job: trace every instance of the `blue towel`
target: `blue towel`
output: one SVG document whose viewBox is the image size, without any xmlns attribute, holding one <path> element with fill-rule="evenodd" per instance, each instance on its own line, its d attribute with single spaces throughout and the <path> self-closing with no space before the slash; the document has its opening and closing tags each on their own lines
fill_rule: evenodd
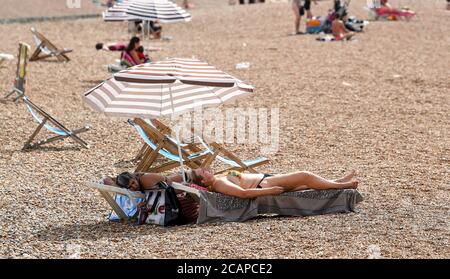
<svg viewBox="0 0 450 279">
<path fill-rule="evenodd" d="M 124 195 L 116 194 L 114 198 L 116 202 L 126 215 L 127 217 L 132 218 L 137 216 L 137 206 L 135 205 L 143 201 L 145 199 L 141 198 L 136 198 L 136 203 L 134 204 L 131 201 L 129 197 Z M 111 221 L 119 221 L 120 219 L 114 211 L 113 210 L 110 214 L 109 219 Z"/>
</svg>

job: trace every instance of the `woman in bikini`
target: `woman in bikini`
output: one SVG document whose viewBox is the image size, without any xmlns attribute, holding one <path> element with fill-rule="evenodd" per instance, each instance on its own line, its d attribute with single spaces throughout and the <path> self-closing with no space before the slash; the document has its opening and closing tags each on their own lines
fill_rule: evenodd
<svg viewBox="0 0 450 279">
<path fill-rule="evenodd" d="M 231 171 L 225 176 L 216 176 L 210 169 L 200 168 L 189 171 L 188 176 L 193 183 L 203 187 L 207 187 L 209 191 L 219 192 L 224 194 L 241 198 L 254 198 L 267 195 L 277 195 L 286 192 L 310 189 L 322 190 L 331 189 L 342 189 L 351 188 L 356 189 L 358 185 L 358 181 L 353 178 L 357 172 L 353 171 L 338 180 L 328 180 L 310 172 L 302 171 L 286 174 L 275 175 L 265 174 L 242 173 L 237 171 Z"/>
<path fill-rule="evenodd" d="M 336 18 L 332 21 L 332 33 L 335 38 L 336 41 L 346 40 L 350 40 L 355 34 L 355 32 L 350 32 L 352 31 L 347 30 L 344 23 L 346 20 L 347 15 L 346 12 L 341 12 L 343 13 L 338 14 Z"/>
</svg>

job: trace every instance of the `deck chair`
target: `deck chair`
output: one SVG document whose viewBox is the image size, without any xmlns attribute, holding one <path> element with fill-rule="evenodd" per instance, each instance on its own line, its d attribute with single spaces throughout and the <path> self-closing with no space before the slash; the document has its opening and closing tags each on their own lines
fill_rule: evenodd
<svg viewBox="0 0 450 279">
<path fill-rule="evenodd" d="M 117 186 L 108 185 L 101 183 L 104 181 L 100 181 L 100 183 L 92 182 L 87 182 L 86 185 L 91 188 L 98 190 L 101 195 L 107 202 L 111 207 L 111 208 L 117 216 L 119 220 L 124 221 L 129 221 L 131 220 L 129 212 L 125 212 L 117 202 L 116 199 L 116 195 L 122 195 L 127 197 L 133 206 L 137 206 L 137 204 L 145 199 L 145 194 L 141 192 L 137 191 L 131 191 L 127 189 L 121 188 Z M 195 201 L 199 202 L 200 198 L 200 194 L 199 190 L 184 185 L 179 183 L 172 183 L 172 187 L 177 190 L 183 191 L 190 195 Z"/>
<path fill-rule="evenodd" d="M 135 171 L 138 172 L 163 172 L 178 167 L 180 164 L 181 158 L 183 161 L 184 165 L 194 169 L 202 166 L 202 161 L 210 156 L 210 152 L 207 150 L 196 152 L 187 147 L 190 145 L 181 145 L 182 154 L 182 158 L 179 156 L 177 144 L 158 129 L 149 122 L 139 118 L 132 120 L 128 120 L 129 124 L 134 127 L 144 142 L 144 145 L 141 149 L 136 159 L 140 159 Z M 157 159 L 162 157 L 166 161 L 159 165 L 156 164 Z"/>
<path fill-rule="evenodd" d="M 85 148 L 89 148 L 89 145 L 76 134 L 78 134 L 89 130 L 91 126 L 86 126 L 82 128 L 72 131 L 67 128 L 62 124 L 47 113 L 39 107 L 33 103 L 24 95 L 22 98 L 27 108 L 31 114 L 39 124 L 28 140 L 26 141 L 22 150 L 32 149 L 45 144 L 55 141 L 64 139 L 70 137 L 83 147 Z M 32 142 L 34 138 L 35 138 L 42 128 L 43 126 L 50 132 L 57 135 L 46 139 L 33 143 Z M 51 125 L 47 124 L 51 122 Z"/>
<path fill-rule="evenodd" d="M 71 60 L 66 54 L 73 51 L 70 49 L 60 49 L 48 40 L 45 36 L 38 32 L 37 33 L 36 29 L 32 26 L 31 31 L 33 35 L 33 39 L 37 46 L 36 50 L 34 52 L 30 58 L 30 61 L 36 61 L 44 59 L 50 57 L 55 57 L 61 62 L 65 61 L 67 62 Z"/>
<path fill-rule="evenodd" d="M 12 100 L 15 102 L 20 99 L 20 97 L 24 96 L 25 91 L 26 75 L 26 69 L 28 58 L 28 52 L 30 48 L 30 46 L 24 43 L 19 43 L 19 48 L 18 61 L 17 65 L 15 82 L 12 90 L 4 96 L 5 100 L 9 98 L 11 96 L 16 95 L 14 99 Z"/>
<path fill-rule="evenodd" d="M 231 166 L 227 168 L 216 172 L 217 174 L 233 170 L 245 171 L 246 170 L 253 173 L 259 173 L 253 168 L 269 163 L 268 159 L 264 157 L 260 157 L 252 160 L 243 160 L 221 145 L 215 142 L 206 143 L 205 140 L 196 135 L 197 143 L 192 138 L 189 144 L 182 145 L 182 150 L 188 150 L 193 152 L 197 152 L 202 154 L 209 153 L 209 156 L 201 163 L 199 167 L 209 167 L 215 159 L 217 159 L 226 165 Z M 172 145 L 176 146 L 176 140 L 170 137 L 172 133 L 171 129 L 163 123 L 155 119 L 149 121 L 145 121 L 147 125 L 149 125 L 154 129 L 158 130 Z M 138 155 L 135 159 L 140 156 L 146 158 L 144 157 L 149 156 L 145 154 L 145 148 L 143 147 Z M 199 144 L 204 147 L 200 148 Z"/>
<path fill-rule="evenodd" d="M 145 199 L 145 195 L 141 192 L 137 191 L 133 191 L 115 186 L 107 185 L 100 183 L 88 182 L 87 185 L 89 187 L 98 190 L 102 196 L 107 202 L 119 218 L 121 220 L 127 221 L 131 219 L 128 216 L 115 200 L 115 195 L 122 195 L 127 196 L 135 206 L 141 198 L 141 200 Z"/>
</svg>

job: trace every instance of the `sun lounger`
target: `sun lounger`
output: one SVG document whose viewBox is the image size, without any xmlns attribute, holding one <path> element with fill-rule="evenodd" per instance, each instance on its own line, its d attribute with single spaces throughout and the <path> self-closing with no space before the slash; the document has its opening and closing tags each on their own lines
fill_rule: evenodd
<svg viewBox="0 0 450 279">
<path fill-rule="evenodd" d="M 284 193 L 276 196 L 265 196 L 252 199 L 243 199 L 222 194 L 203 190 L 202 187 L 193 185 L 188 186 L 175 182 L 171 184 L 176 190 L 183 191 L 195 199 L 198 203 L 198 214 L 196 218 L 193 222 L 198 224 L 220 222 L 242 222 L 256 217 L 261 214 L 274 214 L 286 216 L 311 216 L 325 214 L 333 214 L 354 212 L 357 204 L 364 199 L 356 189 L 324 190 L 308 190 Z M 140 192 L 135 192 L 115 186 L 111 186 L 99 183 L 93 183 L 91 182 L 86 184 L 92 188 L 97 189 L 111 206 L 115 216 L 110 216 L 110 220 L 131 220 L 137 211 L 137 204 L 145 198 L 145 194 Z"/>
<path fill-rule="evenodd" d="M 25 91 L 26 75 L 26 69 L 28 58 L 28 52 L 30 48 L 30 46 L 24 43 L 19 43 L 19 48 L 18 61 L 16 71 L 16 76 L 13 88 L 9 93 L 7 93 L 4 97 L 5 100 L 9 98 L 11 96 L 16 95 L 13 101 L 17 101 L 20 97 L 24 96 Z"/>
<path fill-rule="evenodd" d="M 130 216 L 134 215 L 138 203 L 145 199 L 145 194 L 137 191 L 133 191 L 115 186 L 107 185 L 100 183 L 88 182 L 87 185 L 89 187 L 98 190 L 102 196 L 108 203 L 119 220 L 130 220 Z M 116 195 L 126 196 L 131 203 L 131 205 L 127 207 L 123 206 L 126 203 L 122 203 L 122 206 L 119 205 L 116 199 Z"/>
<path fill-rule="evenodd" d="M 32 55 L 29 60 L 32 61 L 36 61 L 51 57 L 55 57 L 61 62 L 65 61 L 67 62 L 71 60 L 66 54 L 74 51 L 70 49 L 60 49 L 48 40 L 45 36 L 35 30 L 32 26 L 31 31 L 33 35 L 33 39 L 36 44 L 37 48 Z"/>
<path fill-rule="evenodd" d="M 27 108 L 31 114 L 39 124 L 33 133 L 24 145 L 23 150 L 35 148 L 44 144 L 59 140 L 63 140 L 66 138 L 70 137 L 83 147 L 85 148 L 89 148 L 89 145 L 77 135 L 90 129 L 89 125 L 76 130 L 71 131 L 62 124 L 47 113 L 39 107 L 33 103 L 25 96 L 22 96 L 23 100 Z M 50 132 L 57 135 L 46 139 L 32 144 L 33 139 L 35 138 L 42 128 L 43 126 Z"/>
<path fill-rule="evenodd" d="M 121 188 L 117 186 L 104 184 L 103 179 L 99 182 L 87 182 L 86 185 L 91 188 L 98 190 L 101 195 L 107 202 L 110 206 L 113 212 L 109 217 L 110 220 L 115 220 L 130 221 L 137 211 L 137 204 L 141 202 L 145 199 L 145 194 L 139 191 L 131 191 L 127 189 Z M 177 190 L 185 192 L 191 196 L 195 200 L 199 203 L 200 196 L 199 191 L 195 189 L 175 182 L 172 186 Z"/>
</svg>

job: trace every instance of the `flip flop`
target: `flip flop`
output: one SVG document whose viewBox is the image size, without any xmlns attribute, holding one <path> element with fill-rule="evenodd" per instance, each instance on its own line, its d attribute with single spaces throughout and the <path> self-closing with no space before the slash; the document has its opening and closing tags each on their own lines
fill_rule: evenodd
<svg viewBox="0 0 450 279">
<path fill-rule="evenodd" d="M 291 36 L 300 35 L 304 35 L 307 33 L 303 32 L 299 31 L 300 32 L 293 32 L 289 34 Z"/>
</svg>

